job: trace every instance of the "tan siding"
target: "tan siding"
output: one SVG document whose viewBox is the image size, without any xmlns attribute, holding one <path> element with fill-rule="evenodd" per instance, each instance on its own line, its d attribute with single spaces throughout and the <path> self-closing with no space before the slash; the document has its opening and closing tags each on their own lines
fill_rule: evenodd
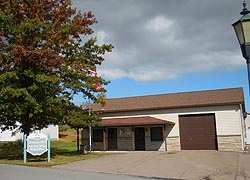
<svg viewBox="0 0 250 180">
<path fill-rule="evenodd" d="M 216 114 L 217 133 L 217 135 L 239 135 L 241 134 L 240 125 L 240 121 L 238 112 L 236 112 L 232 110 L 230 110 L 222 112 L 223 111 L 221 111 L 217 113 Z"/>
<path fill-rule="evenodd" d="M 180 145 L 179 134 L 179 123 L 178 116 L 186 114 L 198 114 L 211 113 L 215 113 L 217 136 L 237 135 L 241 135 L 240 118 L 240 113 L 238 105 L 231 105 L 229 106 L 218 106 L 208 107 L 186 108 L 175 109 L 157 110 L 144 111 L 130 112 L 114 113 L 104 114 L 105 118 L 116 118 L 129 117 L 131 116 L 136 117 L 145 116 L 149 116 L 157 118 L 175 123 L 176 124 L 172 126 L 167 126 L 166 130 L 167 136 L 167 147 L 168 151 L 175 150 L 179 150 Z M 149 139 L 146 135 L 146 150 L 150 150 L 152 147 L 147 146 L 149 143 Z M 159 149 L 161 150 L 165 148 L 163 142 Z M 159 146 L 159 144 L 150 144 L 153 146 Z"/>
<path fill-rule="evenodd" d="M 164 114 L 160 115 L 156 114 L 158 115 L 151 114 L 152 117 L 158 118 L 164 120 L 165 120 L 175 123 L 175 125 L 170 129 L 169 129 L 170 131 L 168 135 L 168 137 L 179 136 L 179 128 L 178 115 L 177 113 L 173 113 L 171 114 Z"/>
<path fill-rule="evenodd" d="M 103 117 L 105 118 L 116 117 L 123 118 L 121 117 L 138 116 L 146 116 L 144 115 L 150 116 L 175 123 L 175 124 L 168 136 L 171 137 L 179 136 L 179 130 L 178 115 L 189 114 L 215 113 L 216 119 L 216 123 L 217 131 L 218 135 L 240 135 L 240 123 L 238 106 L 234 105 L 236 106 L 222 106 L 191 108 L 174 109 L 168 110 L 155 110 L 149 111 L 135 112 L 117 113 L 113 113 L 113 116 L 107 117 Z"/>
</svg>

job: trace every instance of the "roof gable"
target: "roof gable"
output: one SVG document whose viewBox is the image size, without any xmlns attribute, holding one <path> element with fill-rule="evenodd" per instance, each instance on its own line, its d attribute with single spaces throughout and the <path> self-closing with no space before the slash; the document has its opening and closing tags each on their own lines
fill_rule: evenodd
<svg viewBox="0 0 250 180">
<path fill-rule="evenodd" d="M 94 112 L 95 111 L 101 111 L 101 109 L 104 113 L 113 112 L 119 112 L 134 111 L 147 110 L 164 109 L 168 109 L 190 107 L 195 107 L 223 105 L 229 105 L 242 104 L 244 110 L 244 96 L 242 88 L 230 88 L 232 89 L 209 90 L 205 91 L 187 92 L 181 93 L 165 94 L 145 96 L 132 97 L 124 98 L 120 98 L 108 99 L 105 101 L 106 105 L 102 106 L 98 104 L 94 104 L 92 108 Z"/>
</svg>

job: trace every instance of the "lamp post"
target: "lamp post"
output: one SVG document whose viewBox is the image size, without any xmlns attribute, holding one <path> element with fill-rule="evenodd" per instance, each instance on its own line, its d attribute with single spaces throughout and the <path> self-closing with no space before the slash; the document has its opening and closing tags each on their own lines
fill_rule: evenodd
<svg viewBox="0 0 250 180">
<path fill-rule="evenodd" d="M 250 11 L 247 9 L 245 0 L 244 2 L 243 0 L 243 9 L 240 13 L 242 16 L 239 20 L 232 24 L 232 25 L 234 29 L 240 45 L 242 53 L 242 55 L 246 60 L 248 72 L 248 76 L 249 90 L 250 93 L 250 17 L 249 15 Z"/>
</svg>

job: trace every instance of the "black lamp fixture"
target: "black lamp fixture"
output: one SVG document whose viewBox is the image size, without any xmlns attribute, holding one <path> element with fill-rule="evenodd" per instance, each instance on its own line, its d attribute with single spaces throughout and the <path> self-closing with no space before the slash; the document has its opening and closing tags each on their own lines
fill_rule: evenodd
<svg viewBox="0 0 250 180">
<path fill-rule="evenodd" d="M 240 45 L 242 53 L 242 55 L 246 60 L 248 72 L 249 88 L 249 92 L 250 90 L 250 17 L 249 15 L 250 11 L 247 9 L 245 0 L 244 2 L 243 0 L 243 9 L 240 13 L 242 16 L 239 20 L 232 24 L 232 25 L 234 29 Z"/>
</svg>

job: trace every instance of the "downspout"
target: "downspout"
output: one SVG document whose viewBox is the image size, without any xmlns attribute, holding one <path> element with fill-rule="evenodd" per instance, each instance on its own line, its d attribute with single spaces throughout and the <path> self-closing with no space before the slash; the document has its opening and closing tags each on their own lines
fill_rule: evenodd
<svg viewBox="0 0 250 180">
<path fill-rule="evenodd" d="M 244 120 L 243 113 L 242 105 L 240 103 L 239 107 L 240 105 L 240 117 L 241 121 L 240 119 L 241 131 L 242 145 L 242 149 L 244 152 L 245 148 L 245 133 L 246 135 L 245 131 L 245 127 L 243 126 L 244 124 L 243 125 Z"/>
</svg>

